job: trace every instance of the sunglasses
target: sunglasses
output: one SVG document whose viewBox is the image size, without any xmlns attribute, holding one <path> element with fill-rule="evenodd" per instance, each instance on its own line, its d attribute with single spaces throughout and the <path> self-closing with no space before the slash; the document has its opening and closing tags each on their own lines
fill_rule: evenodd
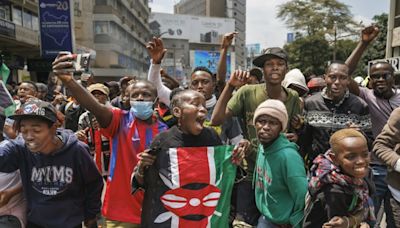
<svg viewBox="0 0 400 228">
<path fill-rule="evenodd" d="M 370 77 L 372 79 L 377 80 L 381 78 L 383 78 L 385 80 L 389 79 L 393 76 L 392 75 L 391 73 L 379 73 L 375 74 L 371 74 Z"/>
</svg>

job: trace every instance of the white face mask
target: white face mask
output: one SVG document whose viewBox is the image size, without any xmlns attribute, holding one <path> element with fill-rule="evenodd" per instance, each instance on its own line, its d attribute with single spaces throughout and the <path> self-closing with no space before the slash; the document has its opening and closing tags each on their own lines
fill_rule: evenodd
<svg viewBox="0 0 400 228">
<path fill-rule="evenodd" d="M 154 102 L 148 101 L 130 101 L 131 109 L 130 109 L 134 116 L 142 120 L 146 120 L 150 118 L 155 110 L 153 108 Z"/>
</svg>

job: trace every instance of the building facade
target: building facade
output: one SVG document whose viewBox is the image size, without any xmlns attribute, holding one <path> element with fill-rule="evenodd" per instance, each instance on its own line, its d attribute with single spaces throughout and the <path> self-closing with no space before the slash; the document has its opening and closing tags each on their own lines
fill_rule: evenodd
<svg viewBox="0 0 400 228">
<path fill-rule="evenodd" d="M 145 46 L 151 37 L 148 21 L 150 14 L 150 10 L 147 0 L 84 0 L 86 1 L 75 0 L 74 18 L 76 47 L 85 50 L 94 50 L 96 54 L 95 59 L 92 65 L 92 70 L 95 76 L 100 80 L 115 80 L 115 77 L 121 77 L 126 75 L 146 78 L 149 65 L 149 60 Z"/>
<path fill-rule="evenodd" d="M 388 18 L 388 23 L 386 53 L 386 58 L 394 57 L 396 56 L 400 56 L 400 2 L 396 0 L 390 0 L 390 6 Z"/>
<path fill-rule="evenodd" d="M 126 75 L 146 78 L 149 66 L 149 60 L 145 46 L 151 37 L 148 21 L 150 10 L 147 0 L 70 0 L 72 13 L 73 35 L 76 53 L 91 52 L 94 58 L 91 64 L 91 68 L 98 81 L 113 80 Z M 48 75 L 51 70 L 51 61 L 42 59 L 40 55 L 40 39 L 39 0 L 0 0 L 0 52 L 4 57 L 6 65 L 11 69 L 11 76 L 9 80 L 19 82 L 23 80 L 29 80 L 46 82 Z"/>
<path fill-rule="evenodd" d="M 206 66 L 215 74 L 219 58 L 220 44 L 224 34 L 234 29 L 235 21 L 229 18 L 207 17 L 189 15 L 158 13 L 152 13 L 149 22 L 150 28 L 153 34 L 163 38 L 165 48 L 168 50 L 162 64 L 163 69 L 171 76 L 175 78 L 184 86 L 190 79 L 189 77 L 192 70 L 198 66 Z M 234 48 L 232 48 L 227 59 L 228 74 L 235 65 L 235 55 Z"/>
<path fill-rule="evenodd" d="M 23 1 L 13 0 L 0 1 L 0 54 L 4 56 L 4 61 L 11 71 L 11 77 L 9 77 L 9 82 L 11 81 L 20 82 L 25 74 L 25 79 L 32 80 L 36 80 L 36 75 L 27 75 L 25 66 L 30 58 L 40 58 L 39 30 L 38 11 L 38 0 L 27 0 Z"/>
<path fill-rule="evenodd" d="M 245 48 L 246 40 L 246 0 L 182 0 L 174 6 L 174 13 L 179 14 L 185 14 L 201 16 L 216 17 L 222 17 L 231 18 L 235 20 L 235 31 L 239 32 L 235 41 L 235 45 L 236 65 L 245 67 L 246 63 L 246 46 Z"/>
</svg>

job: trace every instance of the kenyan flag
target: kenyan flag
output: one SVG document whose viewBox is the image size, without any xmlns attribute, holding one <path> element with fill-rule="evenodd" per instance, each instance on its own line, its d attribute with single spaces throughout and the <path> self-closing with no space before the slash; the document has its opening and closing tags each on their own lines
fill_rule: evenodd
<svg viewBox="0 0 400 228">
<path fill-rule="evenodd" d="M 160 175 L 163 182 L 169 190 L 163 193 L 160 199 L 163 206 L 166 210 L 166 212 L 159 214 L 154 221 L 154 224 L 170 224 L 170 227 L 176 228 L 191 227 L 195 228 L 200 227 L 217 227 L 219 228 L 228 227 L 228 220 L 230 209 L 230 202 L 232 189 L 236 173 L 236 167 L 231 161 L 231 156 L 234 146 L 219 146 L 215 147 L 200 147 L 170 148 L 165 158 L 169 157 L 169 175 Z"/>
</svg>

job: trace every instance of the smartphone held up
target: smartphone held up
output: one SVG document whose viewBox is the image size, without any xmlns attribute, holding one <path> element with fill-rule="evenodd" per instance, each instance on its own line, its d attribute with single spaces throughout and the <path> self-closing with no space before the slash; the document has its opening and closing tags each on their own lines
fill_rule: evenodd
<svg viewBox="0 0 400 228">
<path fill-rule="evenodd" d="M 75 72 L 80 73 L 87 72 L 89 71 L 90 63 L 90 57 L 91 57 L 90 53 L 77 54 L 73 54 L 71 52 L 65 51 L 61 51 L 63 52 L 59 52 L 59 56 L 66 55 L 70 55 L 72 54 L 73 58 L 72 63 L 73 67 L 69 69 L 64 70 L 70 72 Z"/>
</svg>

